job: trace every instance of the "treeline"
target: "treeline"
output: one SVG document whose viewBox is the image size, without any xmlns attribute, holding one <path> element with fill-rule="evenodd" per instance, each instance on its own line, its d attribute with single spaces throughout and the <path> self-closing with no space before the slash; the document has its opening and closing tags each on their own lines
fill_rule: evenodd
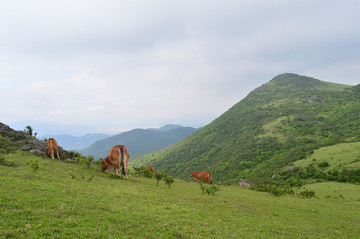
<svg viewBox="0 0 360 239">
<path fill-rule="evenodd" d="M 305 184 L 306 180 L 312 179 L 318 181 L 318 182 L 323 181 L 349 182 L 352 183 L 360 183 L 360 169 L 346 169 L 344 168 L 339 170 L 335 169 L 327 171 L 327 172 L 311 164 L 304 168 L 295 167 L 292 171 L 284 171 L 280 172 L 277 176 L 277 182 L 281 185 L 297 186 L 301 186 Z M 324 161 L 324 165 L 320 165 L 320 167 L 324 167 L 325 163 Z"/>
</svg>

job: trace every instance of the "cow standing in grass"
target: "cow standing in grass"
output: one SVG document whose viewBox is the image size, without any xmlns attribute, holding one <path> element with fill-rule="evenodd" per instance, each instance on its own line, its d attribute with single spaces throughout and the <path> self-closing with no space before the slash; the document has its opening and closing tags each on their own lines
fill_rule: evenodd
<svg viewBox="0 0 360 239">
<path fill-rule="evenodd" d="M 57 158 L 60 160 L 58 149 L 58 145 L 57 141 L 53 138 L 51 138 L 47 139 L 46 153 L 52 158 L 50 159 L 55 159 L 54 156 L 54 155 L 55 150 L 57 154 Z"/>
<path fill-rule="evenodd" d="M 104 172 L 108 167 L 112 167 L 115 168 L 117 174 L 122 178 L 122 175 L 125 174 L 125 179 L 127 180 L 128 179 L 127 174 L 127 166 L 129 158 L 129 155 L 127 150 L 125 146 L 123 145 L 116 145 L 110 150 L 109 154 L 106 158 L 102 159 L 100 159 L 102 163 L 102 171 Z"/>
<path fill-rule="evenodd" d="M 192 177 L 197 180 L 204 181 L 208 183 L 208 184 L 212 184 L 212 177 L 211 173 L 207 172 L 202 172 L 194 171 L 189 175 Z"/>
</svg>

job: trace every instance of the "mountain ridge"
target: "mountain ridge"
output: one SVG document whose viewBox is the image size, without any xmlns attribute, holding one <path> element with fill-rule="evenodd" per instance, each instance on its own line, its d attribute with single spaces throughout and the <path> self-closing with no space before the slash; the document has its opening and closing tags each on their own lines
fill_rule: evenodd
<svg viewBox="0 0 360 239">
<path fill-rule="evenodd" d="M 96 159 L 99 158 L 103 158 L 107 156 L 112 146 L 120 144 L 126 145 L 130 155 L 130 161 L 136 157 L 140 155 L 153 152 L 162 149 L 171 145 L 188 136 L 193 133 L 198 129 L 190 127 L 185 127 L 178 125 L 172 125 L 168 124 L 158 129 L 135 129 L 115 135 L 109 137 L 95 142 L 88 147 L 78 151 L 82 154 L 92 156 Z"/>
</svg>

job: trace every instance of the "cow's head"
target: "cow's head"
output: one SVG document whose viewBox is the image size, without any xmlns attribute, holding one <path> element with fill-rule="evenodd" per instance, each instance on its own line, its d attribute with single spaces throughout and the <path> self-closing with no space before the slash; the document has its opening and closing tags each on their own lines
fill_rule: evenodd
<svg viewBox="0 0 360 239">
<path fill-rule="evenodd" d="M 102 158 L 100 158 L 100 160 L 102 164 L 102 171 L 104 172 L 109 166 L 108 162 L 104 159 Z"/>
<path fill-rule="evenodd" d="M 196 174 L 197 173 L 193 171 L 190 175 L 190 177 L 194 177 Z"/>
</svg>

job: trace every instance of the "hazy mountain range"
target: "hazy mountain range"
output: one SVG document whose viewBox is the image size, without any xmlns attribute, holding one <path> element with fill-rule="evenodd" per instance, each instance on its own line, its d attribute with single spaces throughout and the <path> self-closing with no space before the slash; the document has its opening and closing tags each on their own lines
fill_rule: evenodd
<svg viewBox="0 0 360 239">
<path fill-rule="evenodd" d="M 93 143 L 99 140 L 101 140 L 110 136 L 111 135 L 101 134 L 87 134 L 79 137 L 63 134 L 65 135 L 46 135 L 37 137 L 41 139 L 46 138 L 46 139 L 51 138 L 55 138 L 60 146 L 67 150 L 77 151 L 81 149 L 83 149 L 87 147 Z"/>
<path fill-rule="evenodd" d="M 122 144 L 126 146 L 129 152 L 131 160 L 140 155 L 150 153 L 167 147 L 178 142 L 179 141 L 195 132 L 198 129 L 190 127 L 185 127 L 178 125 L 173 125 L 169 124 L 157 129 L 136 129 L 126 132 L 121 133 L 95 142 L 88 147 L 79 151 L 82 154 L 86 156 L 92 156 L 96 159 L 106 157 L 111 149 L 114 145 Z"/>
</svg>

